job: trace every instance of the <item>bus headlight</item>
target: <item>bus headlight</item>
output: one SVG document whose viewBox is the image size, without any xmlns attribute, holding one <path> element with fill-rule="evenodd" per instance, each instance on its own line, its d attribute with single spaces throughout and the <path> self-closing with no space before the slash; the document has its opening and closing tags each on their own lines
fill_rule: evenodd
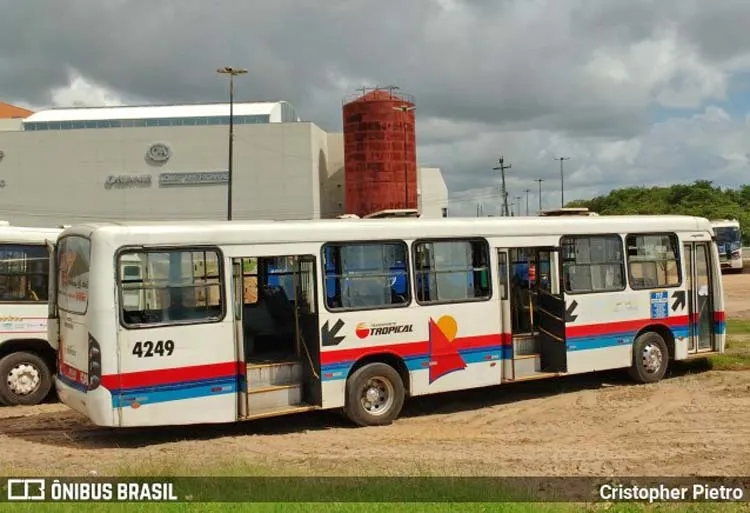
<svg viewBox="0 0 750 513">
<path fill-rule="evenodd" d="M 97 341 L 89 334 L 88 341 L 88 391 L 94 390 L 100 386 L 101 374 L 101 354 L 100 347 Z"/>
</svg>

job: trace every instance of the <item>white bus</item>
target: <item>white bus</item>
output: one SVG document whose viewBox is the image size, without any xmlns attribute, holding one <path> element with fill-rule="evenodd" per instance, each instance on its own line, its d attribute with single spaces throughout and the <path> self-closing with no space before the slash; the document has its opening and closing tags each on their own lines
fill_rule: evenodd
<svg viewBox="0 0 750 513">
<path fill-rule="evenodd" d="M 729 220 L 713 220 L 711 223 L 715 235 L 719 253 L 719 257 L 722 270 L 728 270 L 734 272 L 742 272 L 744 267 L 742 249 L 742 233 L 739 221 L 733 219 Z"/>
<path fill-rule="evenodd" d="M 716 247 L 708 219 L 677 216 L 610 216 L 559 218 L 411 219 L 112 224 L 77 225 L 64 231 L 58 242 L 55 268 L 60 338 L 56 384 L 60 400 L 98 425 L 121 427 L 233 422 L 317 409 L 341 409 L 356 425 L 386 425 L 398 417 L 406 397 L 621 368 L 639 382 L 658 382 L 670 363 L 725 351 L 724 300 Z M 126 259 L 142 262 L 140 274 L 127 271 Z"/>
<path fill-rule="evenodd" d="M 53 376 L 56 366 L 56 336 L 49 343 L 47 327 L 49 271 L 49 246 L 53 245 L 61 229 L 10 226 L 4 221 L 0 227 L 0 405 L 28 405 L 40 403 L 47 397 L 54 383 Z"/>
<path fill-rule="evenodd" d="M 565 208 L 552 209 L 540 212 L 540 216 L 544 217 L 561 216 L 598 216 L 599 214 L 592 212 L 586 207 L 563 207 Z"/>
</svg>

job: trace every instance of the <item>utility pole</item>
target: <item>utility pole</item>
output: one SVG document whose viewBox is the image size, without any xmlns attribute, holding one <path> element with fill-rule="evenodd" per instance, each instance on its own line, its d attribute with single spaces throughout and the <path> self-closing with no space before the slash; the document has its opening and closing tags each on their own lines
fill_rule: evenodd
<svg viewBox="0 0 750 513">
<path fill-rule="evenodd" d="M 545 180 L 541 179 L 534 180 L 538 182 L 538 197 L 539 209 L 539 213 L 541 216 L 542 208 L 542 188 L 541 184 Z"/>
<path fill-rule="evenodd" d="M 561 191 L 561 208 L 565 207 L 564 206 L 564 184 L 563 161 L 568 159 L 569 161 L 570 157 L 562 156 L 561 157 L 557 157 L 553 159 L 555 160 L 559 160 L 560 162 L 560 169 Z"/>
<path fill-rule="evenodd" d="M 529 189 L 525 189 L 526 197 L 526 216 L 529 216 L 529 194 L 531 190 Z"/>
<path fill-rule="evenodd" d="M 507 194 L 505 175 L 505 170 L 511 168 L 511 164 L 504 165 L 504 158 L 501 154 L 501 156 L 498 160 L 500 166 L 493 167 L 493 170 L 501 170 L 502 188 L 502 196 L 504 216 L 509 216 L 508 193 Z"/>
<path fill-rule="evenodd" d="M 517 210 L 517 214 L 520 218 L 521 214 L 521 196 L 517 196 L 515 197 L 516 201 Z"/>
<path fill-rule="evenodd" d="M 225 74 L 229 76 L 229 130 L 228 153 L 228 177 L 227 186 L 228 190 L 227 201 L 227 220 L 232 220 L 232 196 L 233 174 L 233 141 L 234 137 L 233 114 L 234 92 L 234 76 L 248 73 L 246 69 L 229 67 L 227 66 L 216 70 L 220 74 Z"/>
</svg>

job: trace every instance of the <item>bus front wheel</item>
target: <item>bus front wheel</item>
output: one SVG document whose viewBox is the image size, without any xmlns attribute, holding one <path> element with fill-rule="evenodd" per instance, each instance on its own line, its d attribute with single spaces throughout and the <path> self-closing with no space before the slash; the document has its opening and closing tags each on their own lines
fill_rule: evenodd
<svg viewBox="0 0 750 513">
<path fill-rule="evenodd" d="M 390 424 L 397 418 L 403 406 L 405 397 L 404 385 L 400 375 L 393 367 L 383 363 L 370 363 L 356 370 L 347 380 L 346 394 L 344 412 L 347 418 L 359 426 L 373 426 Z"/>
<path fill-rule="evenodd" d="M 640 383 L 653 383 L 662 379 L 666 372 L 669 360 L 669 355 L 667 346 L 664 340 L 658 333 L 652 332 L 646 332 L 637 337 L 634 343 L 633 350 L 633 363 L 629 370 L 631 378 Z"/>
<path fill-rule="evenodd" d="M 41 403 L 46 397 L 52 388 L 52 374 L 46 362 L 39 356 L 33 353 L 21 351 L 10 354 L 0 359 L 0 401 L 8 406 L 25 405 L 33 405 Z"/>
</svg>

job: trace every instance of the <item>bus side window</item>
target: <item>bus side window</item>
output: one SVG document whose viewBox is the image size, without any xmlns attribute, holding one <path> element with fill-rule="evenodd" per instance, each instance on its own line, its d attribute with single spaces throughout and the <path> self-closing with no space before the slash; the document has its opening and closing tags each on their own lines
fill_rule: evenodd
<svg viewBox="0 0 750 513">
<path fill-rule="evenodd" d="M 24 244 L 2 244 L 0 248 L 0 301 L 9 302 L 42 302 L 48 300 L 48 275 L 49 259 L 47 247 L 42 245 Z"/>
<path fill-rule="evenodd" d="M 414 256 L 415 277 L 417 285 L 417 298 L 420 303 L 434 304 L 487 299 L 491 296 L 489 261 L 489 245 L 485 239 L 468 239 L 470 240 L 430 241 L 420 241 L 414 244 Z"/>
<path fill-rule="evenodd" d="M 122 272 L 119 282 L 122 300 L 121 317 L 124 325 L 140 325 L 161 324 L 173 322 L 208 322 L 220 320 L 225 312 L 221 290 L 221 266 L 218 251 L 186 248 L 179 250 L 160 250 L 121 254 L 119 264 Z"/>
<path fill-rule="evenodd" d="M 359 242 L 355 243 L 330 243 L 323 247 L 325 274 L 326 303 L 329 310 L 342 308 L 352 310 L 370 308 L 400 306 L 406 305 L 410 301 L 408 271 L 406 264 L 407 252 L 406 244 L 402 242 Z"/>
<path fill-rule="evenodd" d="M 667 234 L 628 234 L 626 238 L 628 269 L 631 289 L 635 290 L 644 289 L 679 286 L 681 282 L 680 275 L 680 263 L 679 259 L 680 251 L 679 241 L 675 233 Z"/>
<path fill-rule="evenodd" d="M 564 289 L 566 293 L 584 293 L 621 291 L 625 289 L 625 277 L 624 272 L 625 264 L 622 241 L 620 235 L 585 235 L 565 236 L 561 237 L 563 277 Z"/>
</svg>

